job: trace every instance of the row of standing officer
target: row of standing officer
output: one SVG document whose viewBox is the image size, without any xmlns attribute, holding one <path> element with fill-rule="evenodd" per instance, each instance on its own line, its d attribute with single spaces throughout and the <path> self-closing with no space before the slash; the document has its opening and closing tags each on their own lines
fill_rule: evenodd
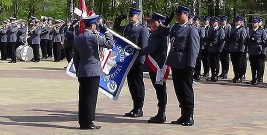
<svg viewBox="0 0 267 135">
<path fill-rule="evenodd" d="M 132 96 L 133 104 L 133 108 L 129 113 L 125 113 L 125 117 L 140 117 L 144 115 L 142 110 L 144 102 L 145 90 L 143 80 L 143 75 L 144 55 L 150 54 L 158 64 L 161 69 L 165 63 L 172 68 L 172 75 L 175 92 L 181 108 L 181 116 L 177 120 L 170 122 L 173 124 L 177 124 L 185 126 L 192 126 L 194 123 L 193 115 L 194 109 L 194 93 L 192 85 L 193 81 L 193 70 L 195 66 L 199 50 L 199 46 L 200 38 L 197 29 L 188 22 L 189 10 L 187 7 L 181 6 L 176 7 L 176 18 L 178 22 L 171 27 L 169 25 L 174 16 L 174 13 L 167 17 L 157 13 L 152 14 L 152 23 L 153 27 L 150 35 L 146 26 L 139 24 L 138 17 L 141 11 L 140 10 L 131 8 L 129 12 L 129 19 L 130 23 L 124 27 L 120 27 L 120 22 L 126 17 L 124 16 L 115 19 L 114 30 L 122 32 L 125 37 L 137 45 L 141 48 L 138 58 L 135 62 L 128 75 L 127 78 L 129 89 Z M 154 123 L 164 123 L 166 119 L 165 111 L 167 102 L 166 83 L 160 84 L 155 84 L 156 73 L 149 71 L 150 77 L 153 85 L 156 91 L 158 102 L 158 112 L 156 116 L 150 118 L 147 122 Z M 167 37 L 170 36 L 172 43 L 172 49 L 167 57 Z"/>
<path fill-rule="evenodd" d="M 57 62 L 61 60 L 62 54 L 67 56 L 66 57 L 69 63 L 72 57 L 72 49 L 74 37 L 76 36 L 78 30 L 77 25 L 77 21 L 72 22 L 69 20 L 67 20 L 65 25 L 63 25 L 62 20 L 55 20 L 55 25 L 52 25 L 53 18 L 49 17 L 42 18 L 42 22 L 35 17 L 32 16 L 30 20 L 29 26 L 26 25 L 24 20 L 21 20 L 21 24 L 18 26 L 15 22 L 16 18 L 11 17 L 9 18 L 11 26 L 6 27 L 2 27 L 1 32 L 1 59 L 6 60 L 9 56 L 12 60 L 8 63 L 16 63 L 15 49 L 20 45 L 27 43 L 33 48 L 34 58 L 31 60 L 35 62 L 40 62 L 39 53 L 39 45 L 41 45 L 42 57 L 43 59 L 47 59 L 48 57 L 52 57 L 52 54 L 54 54 L 54 61 Z M 9 23 L 5 21 L 2 23 L 6 24 Z"/>
</svg>

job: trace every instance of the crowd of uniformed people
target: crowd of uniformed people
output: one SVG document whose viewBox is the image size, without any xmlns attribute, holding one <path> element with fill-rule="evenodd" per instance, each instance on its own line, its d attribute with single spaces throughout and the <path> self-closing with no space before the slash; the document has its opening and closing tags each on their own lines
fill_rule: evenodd
<svg viewBox="0 0 267 135">
<path fill-rule="evenodd" d="M 72 51 L 74 37 L 78 35 L 78 21 L 69 19 L 65 21 L 59 19 L 55 20 L 53 25 L 53 17 L 47 17 L 43 16 L 39 19 L 33 16 L 32 15 L 28 22 L 22 19 L 17 19 L 13 17 L 3 21 L 3 23 L 0 28 L 0 36 L 1 40 L 0 44 L 1 50 L 1 60 L 8 60 L 10 57 L 10 61 L 8 63 L 17 63 L 16 53 L 16 49 L 21 45 L 28 45 L 32 48 L 33 52 L 33 59 L 30 60 L 33 62 L 38 62 L 42 59 L 54 58 L 54 62 L 58 62 L 66 58 L 68 62 L 72 59 L 73 52 Z M 39 52 L 41 49 L 41 53 Z"/>
<path fill-rule="evenodd" d="M 260 17 L 253 17 L 251 25 L 245 25 L 245 19 L 240 16 L 235 17 L 233 23 L 228 23 L 228 16 L 213 17 L 205 16 L 203 18 L 192 14 L 188 8 L 184 6 L 177 6 L 176 10 L 167 16 L 157 13 L 153 13 L 151 17 L 151 29 L 140 23 L 139 18 L 141 11 L 134 8 L 130 8 L 128 14 L 129 23 L 125 26 L 121 26 L 122 20 L 127 18 L 127 16 L 120 16 L 115 19 L 113 29 L 118 32 L 141 48 L 140 52 L 129 72 L 127 76 L 127 81 L 133 103 L 133 108 L 129 112 L 125 113 L 125 117 L 142 117 L 145 94 L 145 86 L 143 80 L 143 74 L 145 62 L 145 55 L 150 55 L 157 63 L 160 69 L 166 64 L 171 67 L 173 85 L 181 110 L 181 116 L 170 123 L 186 126 L 192 126 L 194 123 L 194 91 L 192 85 L 194 80 L 196 81 L 203 77 L 207 77 L 206 81 L 216 82 L 221 78 L 223 79 L 228 77 L 229 68 L 230 62 L 232 62 L 234 77 L 230 82 L 239 83 L 243 81 L 245 77 L 247 68 L 247 56 L 248 56 L 252 73 L 252 79 L 249 83 L 252 85 L 256 85 L 263 81 L 265 63 L 264 65 L 267 50 L 266 46 L 267 30 L 265 30 L 262 24 L 263 19 Z M 16 63 L 15 48 L 27 42 L 33 49 L 34 57 L 31 61 L 40 62 L 39 47 L 41 45 L 42 59 L 46 59 L 53 56 L 55 62 L 59 62 L 63 57 L 63 53 L 69 62 L 74 55 L 74 63 L 80 85 L 79 90 L 79 123 L 81 129 L 99 129 L 100 127 L 93 124 L 95 117 L 95 111 L 99 78 L 101 71 L 100 63 L 98 53 L 100 47 L 112 48 L 114 42 L 112 37 L 103 22 L 99 23 L 98 21 L 101 16 L 95 15 L 83 18 L 85 25 L 85 31 L 79 35 L 78 31 L 79 28 L 78 21 L 68 20 L 65 22 L 61 20 L 55 20 L 55 24 L 52 24 L 53 17 L 44 17 L 40 20 L 34 17 L 31 18 L 28 27 L 25 21 L 10 17 L 9 20 L 4 21 L 1 27 L 1 61 L 11 57 L 10 63 Z M 156 82 L 157 73 L 148 68 L 151 81 L 156 91 L 158 102 L 158 113 L 147 121 L 150 123 L 163 123 L 167 120 L 165 114 L 167 101 L 166 82 L 160 84 Z M 98 38 L 98 31 L 101 30 L 105 33 L 102 38 Z M 174 17 L 176 20 L 176 24 L 170 24 Z M 171 50 L 167 53 L 169 42 Z"/>
</svg>

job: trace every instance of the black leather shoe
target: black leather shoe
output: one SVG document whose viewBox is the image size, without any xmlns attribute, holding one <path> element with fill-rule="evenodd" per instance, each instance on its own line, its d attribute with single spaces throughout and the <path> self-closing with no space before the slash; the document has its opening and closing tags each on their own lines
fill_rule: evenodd
<svg viewBox="0 0 267 135">
<path fill-rule="evenodd" d="M 16 61 L 10 61 L 7 63 L 16 63 Z"/>
<path fill-rule="evenodd" d="M 211 82 L 217 82 L 218 81 L 218 77 L 212 77 L 211 80 Z"/>
<path fill-rule="evenodd" d="M 205 80 L 207 81 L 211 81 L 212 79 L 212 77 L 210 77 Z"/>
<path fill-rule="evenodd" d="M 250 84 L 253 85 L 258 85 L 259 83 L 258 79 L 256 79 Z"/>
<path fill-rule="evenodd" d="M 186 118 L 187 117 L 181 116 L 180 118 L 175 121 L 171 121 L 171 124 L 180 124 L 180 125 L 185 122 Z"/>
<path fill-rule="evenodd" d="M 131 117 L 133 113 L 133 108 L 130 112 L 124 114 L 126 115 L 123 116 L 127 117 Z"/>
<path fill-rule="evenodd" d="M 194 125 L 194 120 L 192 116 L 188 117 L 187 117 L 185 121 L 180 125 L 184 126 L 190 126 Z"/>
<path fill-rule="evenodd" d="M 134 117 L 134 118 L 138 117 L 142 117 L 143 115 L 143 111 L 140 109 L 136 109 L 138 110 L 134 110 L 132 115 L 129 117 Z"/>
<path fill-rule="evenodd" d="M 260 81 L 258 82 L 263 82 L 263 78 L 262 78 L 258 80 Z"/>
<path fill-rule="evenodd" d="M 219 77 L 222 79 L 226 79 L 227 77 L 228 76 L 224 74 L 220 74 Z"/>
<path fill-rule="evenodd" d="M 153 117 L 151 117 L 148 121 L 148 123 L 162 123 L 166 122 L 166 115 L 157 115 Z"/>
<path fill-rule="evenodd" d="M 204 73 L 200 76 L 206 77 L 209 77 L 209 73 Z"/>
<path fill-rule="evenodd" d="M 80 129 L 85 130 L 96 129 L 100 129 L 101 127 L 102 126 L 90 125 L 88 126 L 80 126 Z"/>
</svg>

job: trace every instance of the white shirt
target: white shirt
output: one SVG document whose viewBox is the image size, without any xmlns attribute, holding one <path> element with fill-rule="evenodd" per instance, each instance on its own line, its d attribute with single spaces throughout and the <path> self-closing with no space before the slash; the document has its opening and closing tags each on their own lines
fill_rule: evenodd
<svg viewBox="0 0 267 135">
<path fill-rule="evenodd" d="M 257 31 L 259 27 L 255 28 L 257 29 L 253 29 L 253 31 Z"/>
<path fill-rule="evenodd" d="M 236 26 L 235 25 L 236 29 L 237 29 L 242 26 L 240 25 Z"/>
<path fill-rule="evenodd" d="M 179 26 L 184 27 L 184 26 L 187 27 L 185 26 L 188 22 L 188 21 L 182 24 L 179 24 Z"/>
</svg>

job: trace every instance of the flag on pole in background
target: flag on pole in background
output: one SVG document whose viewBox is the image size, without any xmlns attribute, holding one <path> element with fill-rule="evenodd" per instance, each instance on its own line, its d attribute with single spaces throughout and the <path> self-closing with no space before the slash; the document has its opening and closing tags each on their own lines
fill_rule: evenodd
<svg viewBox="0 0 267 135">
<path fill-rule="evenodd" d="M 79 7 L 82 12 L 81 18 L 82 17 L 83 18 L 88 16 L 95 15 L 95 14 L 93 11 L 89 11 L 86 5 L 85 0 L 80 0 L 79 3 Z M 83 20 L 80 20 L 79 33 L 80 34 L 82 34 L 85 28 Z"/>
</svg>

